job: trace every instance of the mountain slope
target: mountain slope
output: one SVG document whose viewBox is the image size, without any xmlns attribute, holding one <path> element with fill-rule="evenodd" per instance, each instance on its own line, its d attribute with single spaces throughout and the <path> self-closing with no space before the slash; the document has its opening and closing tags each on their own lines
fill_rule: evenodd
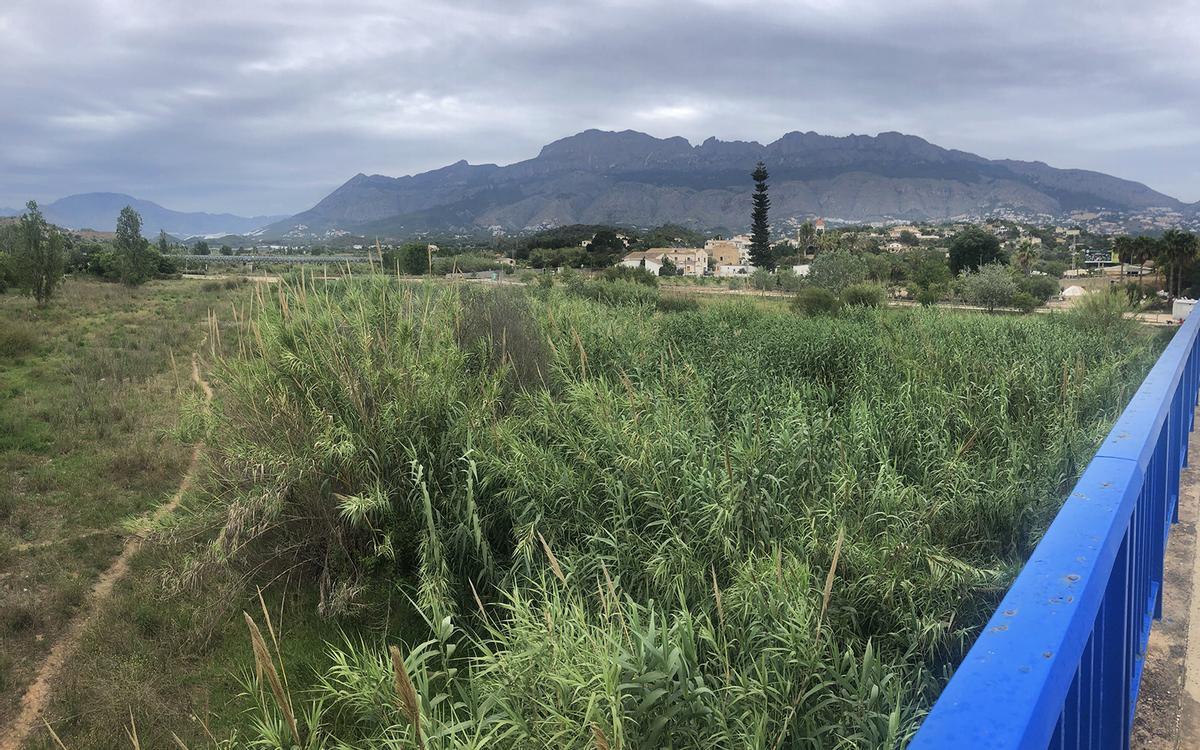
<svg viewBox="0 0 1200 750">
<path fill-rule="evenodd" d="M 945 149 L 914 136 L 890 132 L 872 136 L 835 137 L 794 131 L 769 144 L 709 139 L 696 146 L 679 137 L 661 139 L 634 131 L 612 132 L 590 130 L 544 146 L 537 157 L 505 166 L 471 165 L 463 161 L 433 171 L 402 177 L 356 175 L 311 209 L 267 228 L 268 235 L 318 236 L 328 232 L 403 233 L 436 229 L 499 227 L 508 230 L 577 223 L 649 225 L 676 222 L 701 228 L 746 226 L 749 210 L 750 174 L 757 159 L 765 161 L 771 174 L 772 216 L 775 223 L 817 215 L 857 221 L 889 219 L 921 220 L 984 215 L 997 211 L 1062 216 L 1081 209 L 1132 211 L 1155 207 L 1192 211 L 1196 209 L 1138 183 L 1084 170 L 1060 170 L 1038 162 L 991 160 L 961 151 Z"/>
<path fill-rule="evenodd" d="M 279 216 L 244 217 L 229 214 L 214 214 L 199 212 L 181 212 L 168 209 L 152 202 L 117 193 L 85 193 L 66 197 L 40 207 L 48 221 L 72 229 L 90 228 L 101 231 L 114 231 L 120 210 L 129 204 L 142 215 L 143 233 L 148 237 L 155 237 L 161 229 L 176 237 L 218 234 L 242 234 L 265 226 L 279 220 Z"/>
</svg>

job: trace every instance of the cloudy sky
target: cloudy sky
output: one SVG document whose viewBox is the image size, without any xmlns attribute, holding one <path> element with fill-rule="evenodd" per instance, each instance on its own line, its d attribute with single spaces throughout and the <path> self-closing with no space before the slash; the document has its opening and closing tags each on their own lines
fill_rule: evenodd
<svg viewBox="0 0 1200 750">
<path fill-rule="evenodd" d="M 359 0 L 284 2 L 269 0 L 1 0 L 0 22 L 0 207 L 87 191 L 122 191 L 178 209 L 258 214 L 302 211 L 356 172 L 402 175 L 457 161 L 508 163 L 534 156 L 542 144 L 590 127 L 643 130 L 652 134 L 770 141 L 793 129 L 839 135 L 897 130 L 989 157 L 1041 160 L 1056 166 L 1094 169 L 1137 180 L 1188 202 L 1200 198 L 1200 0 L 1106 2 L 1102 0 L 922 0 L 851 2 L 836 0 L 653 2 L 646 0 L 461 1 Z"/>
</svg>

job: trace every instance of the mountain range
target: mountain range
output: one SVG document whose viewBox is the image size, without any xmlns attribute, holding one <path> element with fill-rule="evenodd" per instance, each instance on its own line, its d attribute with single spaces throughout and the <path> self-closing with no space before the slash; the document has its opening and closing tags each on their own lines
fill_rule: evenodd
<svg viewBox="0 0 1200 750">
<path fill-rule="evenodd" d="M 187 237 L 203 235 L 245 234 L 286 218 L 282 216 L 243 217 L 230 214 L 215 214 L 200 212 L 182 212 L 169 209 L 153 202 L 118 193 L 85 193 L 66 197 L 40 207 L 47 220 L 56 225 L 76 230 L 88 228 L 100 231 L 114 231 L 119 213 L 126 205 L 131 206 L 142 215 L 144 235 L 153 239 L 162 230 L 175 237 Z M 23 209 L 0 209 L 0 216 L 22 214 Z"/>
<path fill-rule="evenodd" d="M 1018 215 L 1062 217 L 1079 210 L 1139 211 L 1155 207 L 1200 214 L 1200 204 L 1186 204 L 1139 183 L 1092 171 L 1054 168 L 1040 162 L 993 160 L 962 151 L 943 148 L 915 136 L 892 132 L 841 137 L 791 131 L 770 144 L 710 138 L 695 146 L 682 137 L 658 138 L 639 132 L 589 130 L 545 145 L 537 157 L 505 166 L 460 162 L 427 172 L 401 177 L 357 174 L 310 209 L 266 228 L 263 235 L 314 239 L 344 233 L 396 236 L 426 231 L 495 229 L 514 231 L 577 223 L 643 226 L 676 223 L 699 229 L 744 229 L 748 225 L 752 184 L 749 175 L 758 159 L 764 161 L 770 173 L 771 216 L 774 224 L 818 216 L 849 221 L 942 220 L 1010 212 Z"/>
</svg>

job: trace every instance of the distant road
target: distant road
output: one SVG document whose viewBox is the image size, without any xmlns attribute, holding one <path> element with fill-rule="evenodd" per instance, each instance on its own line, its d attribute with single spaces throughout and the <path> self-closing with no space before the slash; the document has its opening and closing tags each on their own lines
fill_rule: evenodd
<svg viewBox="0 0 1200 750">
<path fill-rule="evenodd" d="M 226 265 L 252 263 L 295 264 L 301 265 L 326 264 L 367 263 L 368 259 L 364 256 L 320 256 L 298 255 L 210 255 L 176 254 L 169 257 L 189 262 Z"/>
</svg>

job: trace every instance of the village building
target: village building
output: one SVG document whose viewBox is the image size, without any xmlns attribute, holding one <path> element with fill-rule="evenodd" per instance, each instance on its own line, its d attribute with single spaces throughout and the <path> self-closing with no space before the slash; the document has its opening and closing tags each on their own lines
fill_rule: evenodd
<svg viewBox="0 0 1200 750">
<path fill-rule="evenodd" d="M 744 265 L 748 259 L 748 246 L 744 246 L 733 240 L 707 240 L 704 248 L 715 265 Z"/>
<path fill-rule="evenodd" d="M 754 267 L 746 264 L 719 264 L 715 266 L 714 274 L 719 277 L 734 277 L 750 275 L 754 271 Z"/>
<path fill-rule="evenodd" d="M 708 254 L 704 248 L 653 248 L 648 250 L 629 253 L 621 260 L 620 265 L 626 267 L 644 267 L 652 273 L 659 276 L 666 261 L 674 265 L 678 274 L 688 276 L 703 276 L 708 270 Z"/>
</svg>

